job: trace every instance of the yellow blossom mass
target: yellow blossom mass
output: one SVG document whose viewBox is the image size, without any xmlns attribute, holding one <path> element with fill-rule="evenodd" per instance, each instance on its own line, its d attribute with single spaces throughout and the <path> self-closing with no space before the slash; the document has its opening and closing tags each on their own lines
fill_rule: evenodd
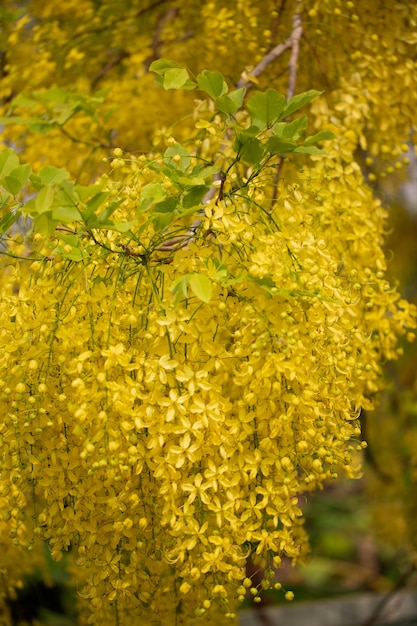
<svg viewBox="0 0 417 626">
<path fill-rule="evenodd" d="M 162 8 L 131 1 L 121 14 L 115 2 L 9 2 L 4 14 L 7 66 L 0 80 L 5 144 L 0 158 L 2 253 L 0 308 L 0 462 L 0 574 L 8 584 L 0 589 L 0 608 L 7 614 L 7 601 L 27 572 L 42 566 L 42 548 L 45 544 L 56 561 L 68 555 L 68 572 L 76 589 L 80 625 L 109 626 L 233 623 L 247 589 L 258 603 L 262 589 L 277 588 L 281 558 L 300 563 L 309 550 L 300 496 L 344 475 L 353 478 L 361 473 L 360 409 L 371 409 L 384 384 L 382 364 L 398 356 L 398 338 L 415 326 L 415 311 L 387 278 L 383 247 L 387 212 L 367 180 L 361 151 L 378 160 L 378 177 L 407 138 L 416 90 L 410 50 L 412 36 L 402 25 L 405 16 L 416 25 L 416 10 L 398 1 L 398 12 L 351 2 L 290 2 L 284 12 L 253 2 L 170 3 Z M 259 72 L 257 66 L 282 38 L 294 52 L 299 21 L 307 34 L 300 53 L 296 96 L 276 62 Z M 388 71 L 408 93 L 402 116 L 385 113 L 398 94 L 385 79 Z M 246 574 L 247 558 L 265 572 L 259 589 Z M 295 79 L 294 60 L 289 66 L 290 82 Z M 287 589 L 282 596 L 291 601 L 295 595 Z"/>
</svg>

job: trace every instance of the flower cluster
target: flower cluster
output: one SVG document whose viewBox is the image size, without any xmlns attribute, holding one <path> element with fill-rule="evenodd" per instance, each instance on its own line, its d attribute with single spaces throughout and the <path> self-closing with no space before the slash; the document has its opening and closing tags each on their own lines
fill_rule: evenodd
<svg viewBox="0 0 417 626">
<path fill-rule="evenodd" d="M 126 623 L 140 615 L 153 615 L 161 624 L 205 615 L 212 610 L 233 617 L 246 589 L 245 561 L 249 557 L 266 571 L 261 588 L 273 587 L 275 572 L 284 556 L 299 562 L 308 548 L 298 497 L 343 473 L 353 477 L 359 471 L 360 431 L 358 420 L 360 407 L 372 407 L 372 397 L 382 387 L 381 360 L 395 357 L 397 336 L 413 324 L 410 308 L 384 278 L 384 258 L 374 229 L 383 230 L 383 212 L 370 193 L 349 198 L 361 176 L 358 169 L 337 161 L 337 144 L 316 168 L 331 187 L 332 176 L 345 177 L 345 199 L 321 201 L 307 174 L 301 183 L 287 185 L 272 208 L 268 199 L 272 183 L 266 176 L 249 184 L 245 195 L 227 193 L 208 202 L 198 232 L 187 244 L 164 252 L 163 246 L 152 248 L 155 235 L 154 224 L 141 223 L 142 254 L 122 242 L 123 234 L 103 231 L 87 243 L 88 261 L 76 263 L 61 257 L 55 240 L 36 233 L 31 244 L 41 260 L 7 266 L 4 273 L 0 312 L 3 359 L 1 367 L 2 441 L 1 484 L 14 486 L 4 496 L 7 509 L 19 512 L 10 518 L 8 532 L 22 548 L 38 537 L 48 542 L 54 560 L 71 548 L 73 556 L 71 572 L 95 624 Z M 132 189 L 141 189 L 157 176 L 142 159 L 121 160 L 114 183 L 126 202 L 116 211 L 128 217 L 137 198 Z M 178 295 L 172 287 L 182 276 L 205 276 L 212 286 L 211 298 L 197 298 L 191 290 Z M 256 598 L 262 589 L 251 589 Z"/>
<path fill-rule="evenodd" d="M 17 14 L 15 25 L 4 24 L 8 39 L 7 70 L 0 80 L 6 111 L 18 121 L 5 129 L 4 140 L 13 141 L 38 172 L 47 159 L 100 189 L 91 201 L 66 180 L 66 193 L 77 200 L 57 212 L 65 221 L 59 233 L 38 220 L 27 240 L 13 234 L 3 238 L 0 307 L 0 410 L 0 546 L 2 554 L 0 612 L 28 569 L 38 566 L 45 542 L 56 561 L 69 552 L 68 568 L 79 595 L 80 624 L 128 626 L 139 621 L 163 625 L 233 621 L 246 593 L 259 602 L 261 590 L 273 587 L 283 558 L 299 563 L 308 550 L 301 505 L 303 495 L 342 475 L 355 477 L 361 470 L 360 410 L 371 409 L 383 385 L 382 364 L 398 355 L 397 339 L 415 325 L 415 312 L 387 279 L 383 249 L 386 212 L 367 184 L 357 161 L 358 149 L 369 152 L 362 166 L 399 158 L 412 116 L 416 68 L 407 56 L 414 36 L 402 36 L 404 18 L 415 24 L 415 9 L 400 1 L 398 12 L 361 2 L 361 20 L 352 1 L 308 2 L 301 13 L 308 46 L 301 48 L 297 91 L 323 85 L 329 91 L 312 105 L 313 126 L 334 130 L 338 138 L 325 146 L 328 154 L 292 155 L 282 163 L 279 155 L 243 162 L 231 137 L 235 122 L 247 127 L 248 113 L 240 110 L 229 124 L 210 101 L 195 101 L 194 114 L 182 119 L 187 96 L 153 90 L 147 67 L 166 47 L 181 61 L 205 65 L 213 57 L 237 81 L 246 66 L 246 79 L 263 54 L 291 32 L 291 10 L 273 12 L 276 3 L 237 2 L 226 8 L 217 0 L 159 14 L 135 0 L 121 17 L 112 0 L 63 3 L 32 1 L 30 16 Z M 33 215 L 50 210 L 63 173 L 56 169 L 50 194 L 38 194 Z M 386 79 L 387 67 L 409 100 L 401 118 L 391 112 L 397 93 Z M 245 574 L 247 558 L 265 573 L 258 586 Z M 85 216 L 86 205 L 92 208 L 81 233 L 67 215 Z M 272 64 L 260 80 L 285 82 Z M 101 86 L 110 88 L 107 102 L 87 95 Z M 157 118 L 168 125 L 181 117 L 175 131 L 161 126 L 155 136 Z M 36 93 L 12 100 L 24 86 Z M 210 167 L 221 176 L 209 189 Z M 230 55 L 225 43 L 233 40 L 237 54 Z M 7 232 L 9 215 L 5 212 L 0 225 Z M 335 52 L 328 58 L 329 36 Z M 74 82 L 79 94 L 67 90 Z M 118 115 L 108 116 L 120 104 Z"/>
</svg>

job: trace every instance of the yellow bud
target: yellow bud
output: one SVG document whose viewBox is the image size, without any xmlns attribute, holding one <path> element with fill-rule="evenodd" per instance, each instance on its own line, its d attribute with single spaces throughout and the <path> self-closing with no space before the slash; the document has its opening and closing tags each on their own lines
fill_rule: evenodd
<svg viewBox="0 0 417 626">
<path fill-rule="evenodd" d="M 180 587 L 179 591 L 184 595 L 190 591 L 191 587 L 190 583 L 185 582 L 184 581 Z"/>
</svg>

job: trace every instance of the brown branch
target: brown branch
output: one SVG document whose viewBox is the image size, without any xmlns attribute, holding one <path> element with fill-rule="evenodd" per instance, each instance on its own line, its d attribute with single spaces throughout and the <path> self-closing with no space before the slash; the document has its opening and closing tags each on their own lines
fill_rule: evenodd
<svg viewBox="0 0 417 626">
<path fill-rule="evenodd" d="M 296 69 L 299 51 L 299 41 L 303 32 L 301 18 L 299 11 L 300 4 L 300 0 L 297 0 L 297 7 L 293 17 L 293 25 L 291 35 L 283 42 L 279 44 L 264 56 L 262 60 L 258 64 L 250 73 L 254 77 L 256 78 L 264 72 L 268 66 L 283 54 L 288 49 L 296 50 L 295 54 L 292 53 L 289 65 L 290 71 L 290 80 L 294 72 L 294 65 Z M 237 88 L 245 87 L 248 89 L 253 85 L 252 81 L 241 78 L 237 84 Z"/>
<path fill-rule="evenodd" d="M 287 101 L 294 95 L 296 82 L 300 42 L 303 32 L 301 16 L 297 11 L 293 17 L 293 29 L 290 37 L 291 45 L 291 54 L 289 64 L 289 76 L 287 94 Z M 301 2 L 297 2 L 298 7 Z"/>
<path fill-rule="evenodd" d="M 175 18 L 179 10 L 175 7 L 171 7 L 160 17 L 158 21 L 155 29 L 153 33 L 151 47 L 152 53 L 145 59 L 144 64 L 145 70 L 148 71 L 151 63 L 159 58 L 159 50 L 162 44 L 161 37 L 164 25 L 169 21 Z"/>
<path fill-rule="evenodd" d="M 120 51 L 117 55 L 106 64 L 93 78 L 91 82 L 92 88 L 95 88 L 98 82 L 108 74 L 111 70 L 122 62 L 126 58 L 130 56 L 129 52 L 124 51 Z"/>
</svg>

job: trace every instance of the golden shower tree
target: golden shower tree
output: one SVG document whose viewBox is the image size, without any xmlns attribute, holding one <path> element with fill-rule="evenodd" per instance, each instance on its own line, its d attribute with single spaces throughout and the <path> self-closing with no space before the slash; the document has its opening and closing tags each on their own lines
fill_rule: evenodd
<svg viewBox="0 0 417 626">
<path fill-rule="evenodd" d="M 10 618 L 6 604 L 28 571 L 41 566 L 45 544 L 56 561 L 68 553 L 67 567 L 77 591 L 80 625 L 181 624 L 233 621 L 246 592 L 259 602 L 261 590 L 279 586 L 279 566 L 284 557 L 298 563 L 309 550 L 299 497 L 342 475 L 354 477 L 360 470 L 362 444 L 359 415 L 362 408 L 371 409 L 383 384 L 382 363 L 398 356 L 397 339 L 415 325 L 414 311 L 387 279 L 383 248 L 387 214 L 378 196 L 378 180 L 403 169 L 416 97 L 415 46 L 417 9 L 403 1 L 391 5 L 337 1 L 240 2 L 224 7 L 222 2 L 23 1 L 9 0 L 1 10 L 3 147 L 0 158 L 2 256 L 0 422 L 0 603 L 6 624 Z M 245 574 L 248 557 L 265 572 L 259 586 Z"/>
</svg>

